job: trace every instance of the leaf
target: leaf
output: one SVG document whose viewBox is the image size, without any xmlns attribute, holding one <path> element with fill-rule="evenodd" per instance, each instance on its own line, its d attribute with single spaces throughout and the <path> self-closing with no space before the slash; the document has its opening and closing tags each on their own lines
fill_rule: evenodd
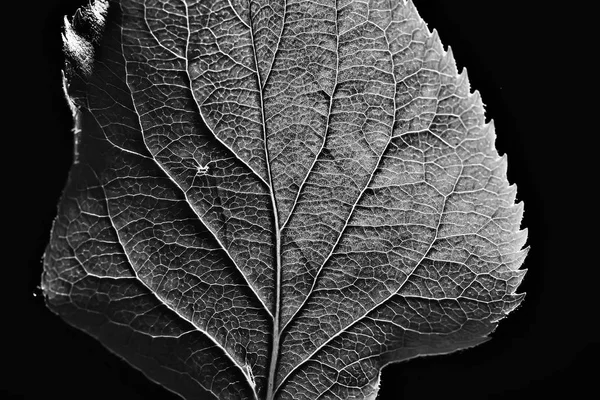
<svg viewBox="0 0 600 400">
<path fill-rule="evenodd" d="M 496 154 L 494 124 L 485 122 L 483 105 L 477 92 L 471 94 L 466 71 L 458 74 L 451 51 L 445 52 L 436 32 L 430 33 L 411 2 L 397 1 L 158 1 L 126 0 L 111 2 L 97 0 L 65 23 L 65 90 L 75 118 L 76 156 L 45 255 L 42 285 L 51 311 L 93 336 L 149 378 L 188 399 L 373 399 L 377 393 L 381 368 L 389 363 L 471 347 L 484 342 L 500 320 L 521 303 L 524 295 L 515 293 L 524 274 L 526 230 L 519 230 L 523 207 L 515 203 L 516 188 L 506 180 L 506 158 Z"/>
</svg>

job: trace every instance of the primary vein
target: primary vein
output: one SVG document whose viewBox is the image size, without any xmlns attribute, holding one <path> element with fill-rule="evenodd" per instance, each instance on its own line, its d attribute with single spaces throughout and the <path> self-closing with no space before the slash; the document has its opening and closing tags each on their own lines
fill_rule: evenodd
<svg viewBox="0 0 600 400">
<path fill-rule="evenodd" d="M 264 104 L 263 99 L 263 87 L 260 74 L 253 29 L 252 16 L 250 13 L 249 29 L 249 33 L 251 37 L 251 44 L 256 72 L 258 89 L 263 132 L 263 138 L 268 184 L 273 213 L 273 231 L 275 235 L 275 272 L 276 276 L 275 283 L 275 309 L 272 332 L 271 363 L 270 361 L 267 388 L 266 400 L 272 400 L 274 395 L 274 383 L 279 351 L 280 333 L 279 327 L 280 315 L 281 291 L 281 235 L 279 229 L 278 211 L 269 159 L 269 152 L 267 142 Z"/>
</svg>

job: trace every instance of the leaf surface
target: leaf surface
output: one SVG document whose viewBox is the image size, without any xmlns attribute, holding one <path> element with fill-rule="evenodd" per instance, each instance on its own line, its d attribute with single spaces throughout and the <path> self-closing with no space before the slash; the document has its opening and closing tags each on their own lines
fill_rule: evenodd
<svg viewBox="0 0 600 400">
<path fill-rule="evenodd" d="M 188 399 L 365 399 L 377 396 L 380 371 L 387 364 L 425 355 L 446 353 L 483 343 L 504 316 L 518 306 L 524 296 L 515 292 L 524 274 L 526 230 L 520 231 L 523 206 L 515 203 L 516 188 L 506 181 L 506 157 L 499 157 L 494 147 L 494 125 L 486 122 L 478 92 L 471 94 L 466 72 L 458 73 L 451 51 L 445 52 L 436 32 L 431 33 L 410 1 L 269 1 L 97 0 L 65 24 L 65 89 L 75 117 L 76 155 L 45 256 L 42 283 L 49 307 L 73 325 L 89 333 L 151 379 Z"/>
</svg>

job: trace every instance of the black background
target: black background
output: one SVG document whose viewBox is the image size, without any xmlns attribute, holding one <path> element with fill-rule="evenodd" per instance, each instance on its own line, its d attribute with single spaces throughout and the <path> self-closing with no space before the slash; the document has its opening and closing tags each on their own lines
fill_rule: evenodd
<svg viewBox="0 0 600 400">
<path fill-rule="evenodd" d="M 520 289 L 528 293 L 522 306 L 501 322 L 491 341 L 476 348 L 446 356 L 423 358 L 387 367 L 383 372 L 380 399 L 467 399 L 524 398 L 558 394 L 580 399 L 598 372 L 595 351 L 597 309 L 590 272 L 598 267 L 594 248 L 581 244 L 581 216 L 576 216 L 572 198 L 584 200 L 592 194 L 578 184 L 578 178 L 592 174 L 571 155 L 574 137 L 583 137 L 576 148 L 586 147 L 587 137 L 595 135 L 593 127 L 582 131 L 566 120 L 566 115 L 575 122 L 580 116 L 565 112 L 578 97 L 564 95 L 566 89 L 585 84 L 585 70 L 572 66 L 579 59 L 573 47 L 579 38 L 562 9 L 553 9 L 540 2 L 503 2 L 495 0 L 415 0 L 418 10 L 431 29 L 437 29 L 445 46 L 451 45 L 460 70 L 467 66 L 472 87 L 481 93 L 489 117 L 494 119 L 498 136 L 496 144 L 500 154 L 508 153 L 508 180 L 518 185 L 518 199 L 526 202 L 523 226 L 529 228 L 530 253 L 523 266 L 529 270 Z M 18 144 L 3 146 L 5 160 L 15 159 L 8 172 L 19 181 L 4 192 L 16 203 L 7 217 L 19 217 L 10 233 L 16 244 L 4 250 L 15 258 L 4 267 L 15 274 L 25 291 L 5 302 L 6 313 L 2 323 L 5 364 L 11 372 L 2 374 L 2 391 L 17 398 L 108 399 L 174 399 L 179 398 L 151 382 L 85 334 L 73 329 L 46 309 L 38 288 L 42 267 L 41 259 L 72 158 L 71 118 L 62 93 L 60 72 L 62 65 L 60 33 L 63 15 L 71 15 L 85 0 L 50 0 L 23 7 L 14 22 L 16 27 L 4 37 L 15 46 L 10 71 L 5 77 L 6 87 L 15 87 L 14 110 L 4 116 L 19 121 L 5 136 L 17 138 Z M 8 293 L 13 285 L 8 278 L 2 283 Z"/>
</svg>

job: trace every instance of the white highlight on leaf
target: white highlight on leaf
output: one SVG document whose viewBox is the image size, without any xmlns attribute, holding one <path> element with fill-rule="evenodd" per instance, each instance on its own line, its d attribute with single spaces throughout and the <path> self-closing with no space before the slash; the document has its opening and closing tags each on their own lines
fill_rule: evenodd
<svg viewBox="0 0 600 400">
<path fill-rule="evenodd" d="M 107 0 L 96 0 L 91 6 L 88 10 L 92 13 L 99 25 L 103 26 L 104 24 L 109 5 Z"/>
<path fill-rule="evenodd" d="M 249 364 L 245 363 L 243 366 L 244 371 L 247 376 L 251 387 L 254 389 L 256 388 L 256 384 L 254 375 L 252 369 L 252 368 Z"/>
<path fill-rule="evenodd" d="M 64 51 L 70 55 L 73 59 L 77 61 L 78 66 L 85 75 L 91 74 L 93 65 L 94 51 L 93 44 L 87 39 L 78 33 L 66 16 L 64 18 L 64 32 L 62 35 L 64 46 Z M 94 26 L 96 37 L 100 37 L 104 26 L 108 8 L 108 1 L 104 0 L 97 0 L 86 9 L 86 17 L 90 24 Z M 82 15 L 78 13 L 76 17 Z"/>
<path fill-rule="evenodd" d="M 203 176 L 207 174 L 209 170 L 208 164 L 203 166 L 204 165 L 199 164 L 197 168 L 197 174 L 201 176 Z"/>
</svg>

